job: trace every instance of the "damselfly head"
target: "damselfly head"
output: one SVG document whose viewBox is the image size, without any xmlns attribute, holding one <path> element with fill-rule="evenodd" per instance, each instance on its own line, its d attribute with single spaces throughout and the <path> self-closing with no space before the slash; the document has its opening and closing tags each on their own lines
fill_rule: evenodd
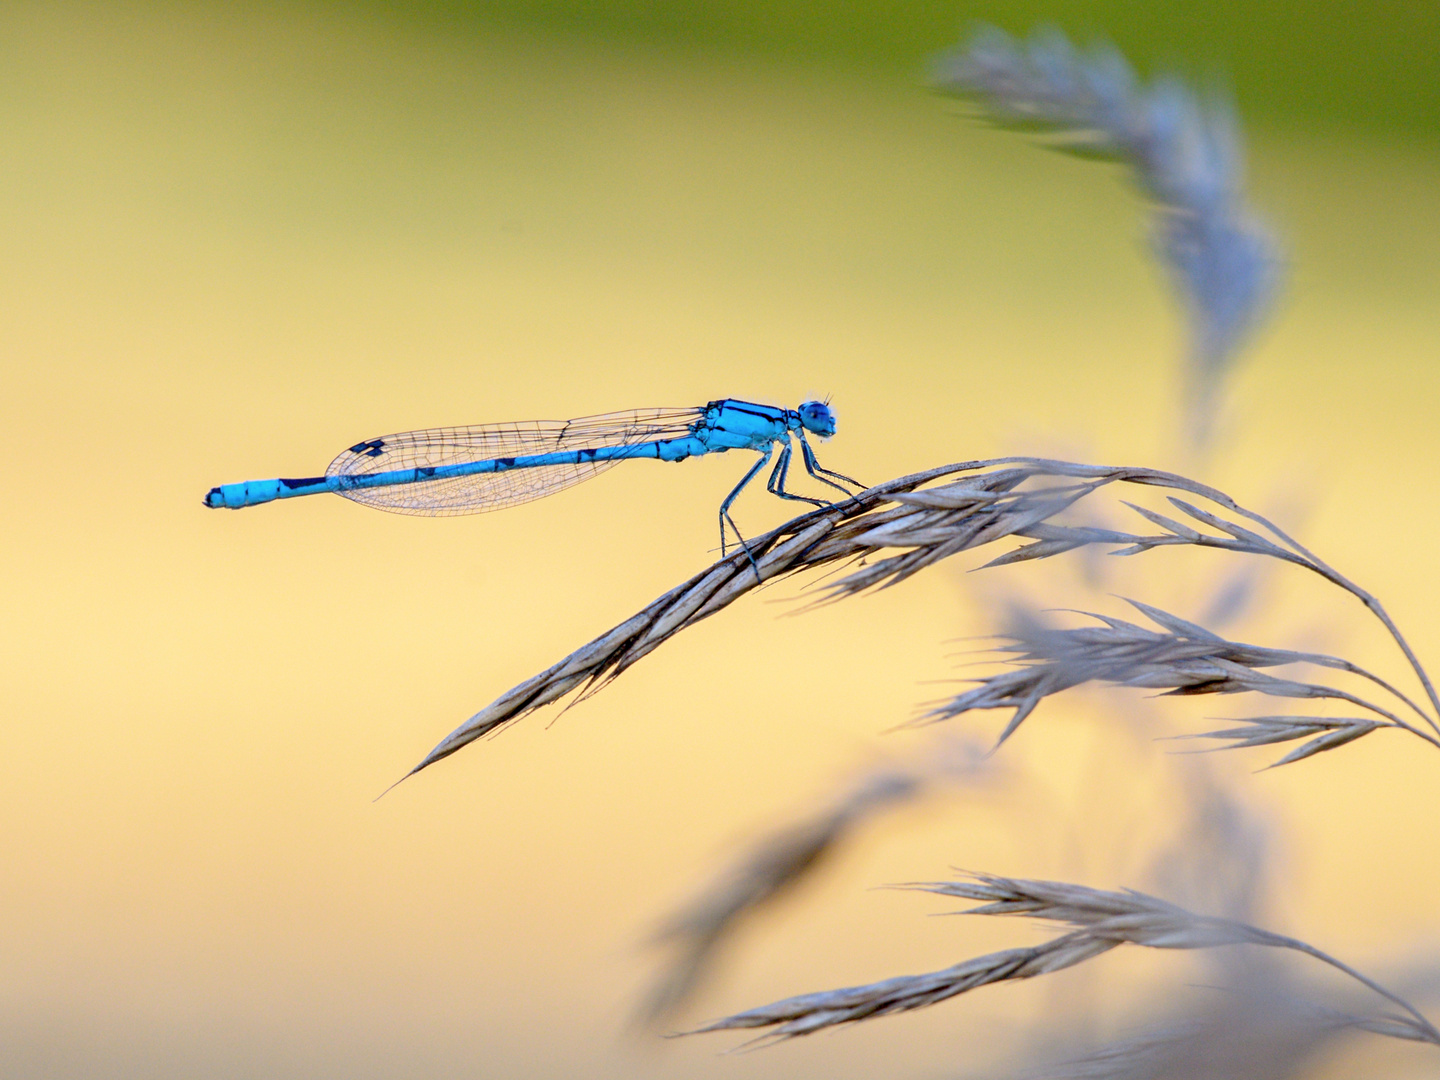
<svg viewBox="0 0 1440 1080">
<path fill-rule="evenodd" d="M 836 420 L 827 402 L 811 400 L 803 403 L 799 406 L 798 413 L 804 429 L 823 438 L 829 438 L 836 433 Z"/>
</svg>

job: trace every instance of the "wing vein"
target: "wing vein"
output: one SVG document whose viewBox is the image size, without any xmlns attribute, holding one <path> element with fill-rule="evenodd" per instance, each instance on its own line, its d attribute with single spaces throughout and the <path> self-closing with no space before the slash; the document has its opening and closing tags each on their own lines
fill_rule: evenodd
<svg viewBox="0 0 1440 1080">
<path fill-rule="evenodd" d="M 685 436 L 705 413 L 703 409 L 658 408 L 597 415 L 566 421 L 535 421 L 427 429 L 390 435 L 360 443 L 337 456 L 326 470 L 326 476 L 353 476 L 405 469 L 476 462 L 491 459 L 641 443 Z M 598 475 L 617 461 L 567 463 L 341 492 L 346 498 L 387 511 L 420 516 L 453 516 L 501 509 L 543 497 Z"/>
</svg>

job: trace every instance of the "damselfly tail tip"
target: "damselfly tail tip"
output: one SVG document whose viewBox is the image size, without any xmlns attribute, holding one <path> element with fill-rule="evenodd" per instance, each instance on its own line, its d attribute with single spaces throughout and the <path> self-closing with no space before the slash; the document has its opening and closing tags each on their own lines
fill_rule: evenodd
<svg viewBox="0 0 1440 1080">
<path fill-rule="evenodd" d="M 211 488 L 202 501 L 205 506 L 209 508 L 220 508 L 224 506 L 223 495 L 219 486 Z"/>
</svg>

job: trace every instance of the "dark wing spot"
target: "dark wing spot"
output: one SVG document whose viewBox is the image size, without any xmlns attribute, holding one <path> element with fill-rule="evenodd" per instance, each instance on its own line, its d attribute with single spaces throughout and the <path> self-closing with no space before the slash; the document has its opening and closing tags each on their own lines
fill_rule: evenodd
<svg viewBox="0 0 1440 1080">
<path fill-rule="evenodd" d="M 365 454 L 372 457 L 380 456 L 383 452 L 384 442 L 382 438 L 358 443 L 349 448 L 349 452 L 355 454 Z"/>
</svg>

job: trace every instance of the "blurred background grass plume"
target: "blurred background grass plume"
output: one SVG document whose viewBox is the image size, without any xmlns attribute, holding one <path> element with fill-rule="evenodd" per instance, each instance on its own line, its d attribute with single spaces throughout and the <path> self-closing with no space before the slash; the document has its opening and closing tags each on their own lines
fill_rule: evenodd
<svg viewBox="0 0 1440 1080">
<path fill-rule="evenodd" d="M 222 516 L 199 506 L 216 482 L 318 472 L 341 447 L 387 431 L 745 397 L 787 404 L 830 392 L 841 423 L 822 460 L 870 482 L 950 461 L 1022 450 L 1169 468 L 1185 457 L 1176 408 L 1186 327 L 1146 246 L 1145 212 L 1116 169 L 1059 157 L 959 118 L 924 85 L 929 63 L 981 19 L 1022 34 L 1040 20 L 1115 42 L 1145 75 L 1168 70 L 1228 86 L 1247 128 L 1253 199 L 1285 242 L 1290 284 L 1233 383 L 1224 436 L 1201 477 L 1262 508 L 1306 506 L 1303 540 L 1387 601 L 1422 657 L 1440 657 L 1440 587 L 1429 555 L 1440 520 L 1436 345 L 1440 338 L 1440 13 L 1425 5 L 1076 4 L 658 5 L 13 3 L 0 7 L 2 427 L 14 446 L 3 483 L 0 761 L 0 1072 L 15 1076 L 928 1076 L 1004 1058 L 1057 999 L 1083 1000 L 1097 1028 L 1175 967 L 1152 957 L 1113 958 L 1103 988 L 1083 972 L 762 1054 L 720 1058 L 700 1042 L 634 1043 L 618 1034 L 655 973 L 636 945 L 722 854 L 811 803 L 956 670 L 948 639 L 995 629 L 959 564 L 880 595 L 795 617 L 761 597 L 702 625 L 551 726 L 538 717 L 370 801 L 463 717 L 706 564 L 718 501 L 739 476 L 733 454 L 665 468 L 635 464 L 552 499 L 497 515 L 421 522 L 320 498 Z M 710 1016 L 808 989 L 857 983 L 1014 943 L 1014 931 L 919 918 L 871 885 L 942 877 L 952 863 L 1119 888 L 1149 863 L 1178 795 L 1146 739 L 1120 736 L 1098 702 L 1026 727 L 1006 747 L 1020 780 L 1013 798 L 898 808 L 740 939 L 695 1007 Z M 1424 756 L 1371 739 L 1245 783 L 1287 844 L 1273 859 L 1273 925 L 1372 967 L 1433 934 L 1439 827 L 1423 812 L 1436 775 Z M 1386 644 L 1322 589 L 1278 574 L 1239 637 L 1388 665 Z M 1169 610 L 1193 617 L 1212 596 L 1206 563 L 1169 572 Z M 756 494 L 735 509 L 750 533 L 783 521 L 787 510 Z"/>
</svg>

